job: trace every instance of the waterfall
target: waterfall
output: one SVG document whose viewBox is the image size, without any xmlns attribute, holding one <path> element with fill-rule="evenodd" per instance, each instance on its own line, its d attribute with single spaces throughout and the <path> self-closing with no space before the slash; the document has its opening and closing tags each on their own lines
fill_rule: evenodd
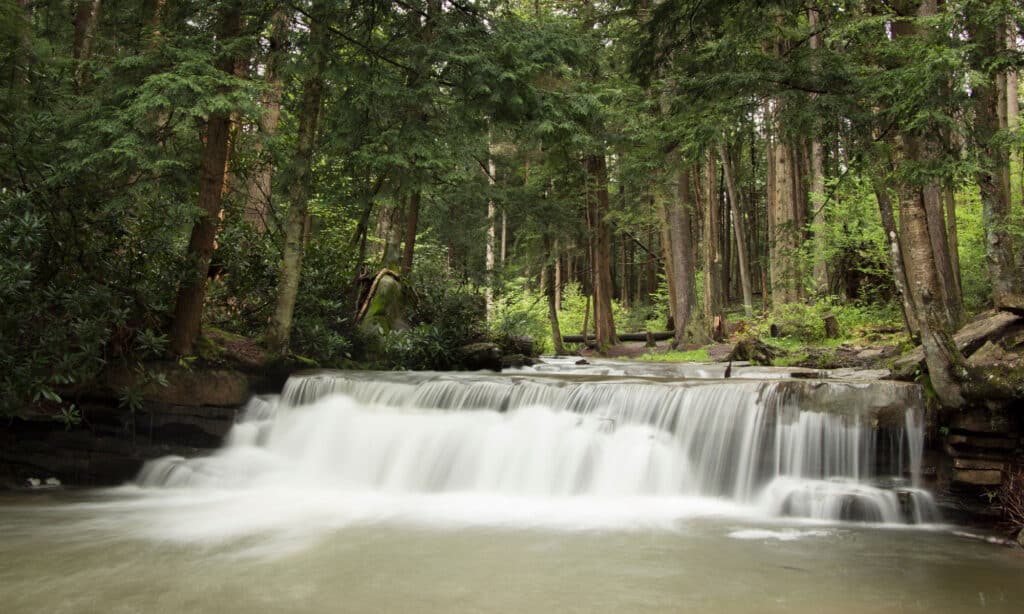
<svg viewBox="0 0 1024 614">
<path fill-rule="evenodd" d="M 920 489 L 923 402 L 918 387 L 894 382 L 865 383 L 791 380 L 679 380 L 660 378 L 591 376 L 341 372 L 324 372 L 291 377 L 279 397 L 254 397 L 220 453 L 201 459 L 164 458 L 147 464 L 136 481 L 145 487 L 258 488 L 289 481 L 344 491 L 417 494 L 436 493 L 481 493 L 550 497 L 715 497 L 749 506 L 769 515 L 895 523 L 931 522 L 937 519 L 929 494 Z"/>
</svg>

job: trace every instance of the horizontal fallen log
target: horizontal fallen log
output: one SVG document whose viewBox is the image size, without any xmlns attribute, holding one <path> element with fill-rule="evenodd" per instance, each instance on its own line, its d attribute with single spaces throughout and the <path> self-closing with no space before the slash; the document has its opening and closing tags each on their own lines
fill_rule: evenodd
<svg viewBox="0 0 1024 614">
<path fill-rule="evenodd" d="M 620 341 L 647 341 L 647 337 L 648 333 L 644 332 L 636 333 L 621 333 L 616 336 Z M 595 335 L 587 335 L 585 342 L 583 335 L 563 335 L 562 340 L 566 343 L 578 343 L 591 342 L 596 340 Z M 655 332 L 649 333 L 654 341 L 662 341 L 672 339 L 675 334 L 671 331 L 662 331 L 660 332 Z"/>
</svg>

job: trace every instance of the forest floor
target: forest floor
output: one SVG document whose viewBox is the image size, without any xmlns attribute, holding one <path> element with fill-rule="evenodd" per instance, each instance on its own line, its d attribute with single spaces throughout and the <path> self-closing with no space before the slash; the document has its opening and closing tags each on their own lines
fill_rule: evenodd
<svg viewBox="0 0 1024 614">
<path fill-rule="evenodd" d="M 892 332 L 891 328 L 879 326 L 877 331 L 869 327 L 844 338 L 823 340 L 819 342 L 807 342 L 803 340 L 784 337 L 762 339 L 778 355 L 772 365 L 823 369 L 853 368 L 860 369 L 880 369 L 889 368 L 894 360 L 911 347 L 906 337 L 900 332 Z M 671 341 L 658 342 L 655 347 L 647 347 L 644 342 L 624 342 L 610 348 L 605 356 L 612 358 L 673 362 L 725 362 L 736 343 L 749 334 L 740 331 L 733 334 L 724 342 L 705 345 L 692 345 L 676 351 L 671 346 Z M 579 354 L 586 356 L 595 355 L 594 350 L 584 349 Z"/>
</svg>

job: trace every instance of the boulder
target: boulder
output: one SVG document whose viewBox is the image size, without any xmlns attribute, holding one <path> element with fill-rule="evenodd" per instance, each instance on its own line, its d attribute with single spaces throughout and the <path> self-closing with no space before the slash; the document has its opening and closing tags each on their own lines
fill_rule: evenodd
<svg viewBox="0 0 1024 614">
<path fill-rule="evenodd" d="M 502 367 L 502 355 L 500 347 L 496 343 L 486 342 L 479 342 L 466 345 L 456 349 L 456 362 L 458 367 L 465 370 L 487 370 L 500 371 Z"/>
<path fill-rule="evenodd" d="M 519 368 L 527 366 L 531 366 L 535 364 L 535 362 L 530 356 L 522 354 L 507 354 L 501 357 L 501 364 L 502 368 Z"/>
<path fill-rule="evenodd" d="M 393 331 L 404 331 L 410 328 L 404 317 L 405 309 L 402 284 L 397 274 L 385 268 L 378 273 L 371 286 L 357 316 L 357 320 L 362 331 L 368 335 L 384 335 Z"/>
<path fill-rule="evenodd" d="M 247 374 L 231 369 L 184 368 L 176 363 L 148 363 L 144 373 L 122 368 L 109 369 L 101 378 L 95 393 L 101 399 L 119 400 L 127 390 L 135 386 L 141 386 L 141 400 L 181 406 L 192 406 L 238 407 L 244 405 L 252 393 L 252 382 Z"/>
<path fill-rule="evenodd" d="M 954 340 L 961 352 L 966 356 L 972 355 L 989 340 L 1000 337 L 1008 332 L 1016 325 L 1020 324 L 1024 319 L 1013 313 L 996 311 L 988 314 L 966 325 L 954 335 Z M 924 361 L 923 347 L 919 346 L 894 362 L 893 370 L 894 376 L 901 379 L 911 378 Z"/>
<path fill-rule="evenodd" d="M 781 349 L 766 344 L 759 339 L 753 337 L 740 340 L 726 358 L 727 361 L 737 362 L 748 361 L 754 364 L 771 365 L 776 357 L 784 353 Z"/>
</svg>

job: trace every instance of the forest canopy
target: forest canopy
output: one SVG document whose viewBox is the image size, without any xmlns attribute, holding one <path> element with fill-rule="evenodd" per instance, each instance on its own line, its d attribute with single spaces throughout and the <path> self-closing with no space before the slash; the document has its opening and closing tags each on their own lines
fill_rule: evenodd
<svg viewBox="0 0 1024 614">
<path fill-rule="evenodd" d="M 195 360 L 211 333 L 253 339 L 274 356 L 302 355 L 326 367 L 360 361 L 388 368 L 446 368 L 456 348 L 482 339 L 532 337 L 537 348 L 563 352 L 562 332 L 592 334 L 598 351 L 613 347 L 622 331 L 671 330 L 678 349 L 697 347 L 717 336 L 722 322 L 753 325 L 760 318 L 849 306 L 886 317 L 923 345 L 933 388 L 947 406 L 962 403 L 963 360 L 950 336 L 974 313 L 991 307 L 1024 311 L 1024 184 L 1017 76 L 1022 64 L 1021 4 L 1010 0 L 807 2 L 408 0 L 0 0 L 0 351 L 0 414 L 34 403 L 61 403 L 64 388 L 91 380 L 112 365 L 135 367 L 151 359 Z M 401 330 L 368 332 L 357 317 L 382 269 L 402 280 Z"/>
</svg>

